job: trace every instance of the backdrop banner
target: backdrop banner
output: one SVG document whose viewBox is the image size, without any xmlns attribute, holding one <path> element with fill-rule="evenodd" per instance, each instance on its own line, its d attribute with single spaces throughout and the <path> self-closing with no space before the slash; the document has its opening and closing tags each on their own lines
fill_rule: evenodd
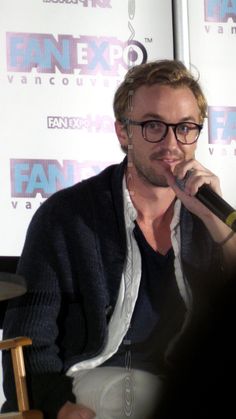
<svg viewBox="0 0 236 419">
<path fill-rule="evenodd" d="M 97 173 L 109 164 L 121 161 L 123 156 L 114 133 L 112 103 L 114 92 L 129 67 L 149 60 L 161 58 L 173 58 L 173 45 L 171 0 L 121 0 L 0 0 L 0 37 L 1 41 L 0 60 L 0 105 L 1 135 L 0 171 L 1 205 L 0 233 L 2 239 L 0 243 L 0 256 L 20 256 L 27 227 L 34 213 L 43 201 L 56 191 Z"/>
<path fill-rule="evenodd" d="M 208 101 L 208 116 L 203 133 L 199 140 L 197 155 L 198 160 L 200 161 L 220 177 L 224 197 L 235 209 L 236 205 L 236 191 L 235 187 L 236 181 L 236 87 L 235 79 L 236 69 L 236 58 L 235 54 L 236 42 L 236 1 L 210 0 L 204 0 L 198 1 L 192 0 L 188 0 L 189 24 L 190 62 L 192 70 L 199 74 L 201 83 Z"/>
</svg>

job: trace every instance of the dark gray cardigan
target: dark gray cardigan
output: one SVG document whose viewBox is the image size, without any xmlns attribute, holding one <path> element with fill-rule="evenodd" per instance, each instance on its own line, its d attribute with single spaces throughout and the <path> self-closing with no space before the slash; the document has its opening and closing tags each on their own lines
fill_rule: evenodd
<svg viewBox="0 0 236 419">
<path fill-rule="evenodd" d="M 31 222 L 28 230 L 25 244 L 18 268 L 18 273 L 24 276 L 27 282 L 28 294 L 10 301 L 3 325 L 4 338 L 25 335 L 33 339 L 33 346 L 25 350 L 26 366 L 30 392 L 31 406 L 42 410 L 47 418 L 53 418 L 66 400 L 74 400 L 71 387 L 71 379 L 65 375 L 66 370 L 75 363 L 94 356 L 101 352 L 106 340 L 108 322 L 115 305 L 126 254 L 126 238 L 123 209 L 122 182 L 126 160 L 122 164 L 110 166 L 98 175 L 54 194 L 38 209 Z M 181 214 L 181 255 L 184 271 L 193 290 L 196 307 L 204 307 L 217 283 L 220 270 L 219 250 L 210 237 L 202 222 L 182 207 Z M 16 408 L 8 353 L 3 355 L 4 379 L 4 390 L 7 401 L 2 408 L 4 412 Z"/>
</svg>

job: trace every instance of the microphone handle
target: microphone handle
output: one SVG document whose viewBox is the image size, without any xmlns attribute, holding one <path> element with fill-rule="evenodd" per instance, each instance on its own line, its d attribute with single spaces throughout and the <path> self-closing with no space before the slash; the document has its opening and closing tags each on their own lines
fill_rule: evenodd
<svg viewBox="0 0 236 419">
<path fill-rule="evenodd" d="M 206 184 L 203 184 L 199 189 L 195 196 L 202 203 L 219 218 L 226 224 L 234 231 L 236 232 L 236 210 L 231 206 L 219 195 L 215 192 Z M 176 178 L 176 183 L 178 187 L 182 190 L 184 190 L 185 184 L 187 179 L 191 174 L 190 170 L 186 175 L 184 179 L 180 179 Z"/>
<path fill-rule="evenodd" d="M 199 189 L 195 196 L 199 200 L 219 218 L 226 224 L 234 231 L 236 232 L 236 210 L 231 206 L 220 196 L 207 185 L 203 184 Z"/>
</svg>

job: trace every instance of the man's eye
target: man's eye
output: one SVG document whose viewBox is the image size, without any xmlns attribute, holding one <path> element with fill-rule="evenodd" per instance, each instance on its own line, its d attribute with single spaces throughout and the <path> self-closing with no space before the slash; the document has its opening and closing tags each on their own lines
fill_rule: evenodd
<svg viewBox="0 0 236 419">
<path fill-rule="evenodd" d="M 146 128 L 153 130 L 158 131 L 163 129 L 163 124 L 157 121 L 151 121 L 146 124 Z"/>
<path fill-rule="evenodd" d="M 178 132 L 184 134 L 188 134 L 191 129 L 194 129 L 190 127 L 192 126 L 189 126 L 189 124 L 180 124 L 182 125 L 178 125 Z"/>
</svg>

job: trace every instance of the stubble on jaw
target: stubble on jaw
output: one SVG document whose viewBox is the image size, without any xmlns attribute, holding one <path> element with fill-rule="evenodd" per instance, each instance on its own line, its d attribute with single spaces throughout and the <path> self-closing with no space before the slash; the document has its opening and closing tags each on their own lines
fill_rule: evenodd
<svg viewBox="0 0 236 419">
<path fill-rule="evenodd" d="M 157 187 L 161 187 L 165 188 L 169 187 L 169 186 L 166 179 L 164 175 L 158 174 L 156 172 L 154 168 L 145 166 L 137 159 L 132 156 L 132 158 L 129 162 L 129 168 L 132 169 L 132 167 L 135 171 L 139 179 L 147 185 Z M 128 171 L 133 172 L 133 170 Z"/>
<path fill-rule="evenodd" d="M 130 156 L 130 162 L 129 166 L 134 167 L 138 177 L 147 184 L 155 187 L 159 187 L 168 188 L 169 185 L 164 174 L 158 174 L 155 169 L 155 168 L 151 166 L 151 162 L 156 162 L 157 167 L 160 160 L 164 157 L 169 157 L 175 158 L 179 160 L 183 159 L 182 153 L 178 152 L 171 153 L 160 150 L 162 151 L 153 153 L 150 157 L 150 166 L 145 166 L 132 152 L 132 156 Z M 166 170 L 170 171 L 171 169 L 166 164 Z M 162 171 L 164 168 L 162 165 Z"/>
<path fill-rule="evenodd" d="M 169 186 L 166 179 L 164 175 L 160 175 L 156 174 L 155 170 L 151 168 L 148 169 L 140 167 L 136 165 L 135 166 L 138 177 L 143 180 L 146 184 L 151 185 L 157 187 L 162 187 L 166 188 L 169 187 Z"/>
</svg>

